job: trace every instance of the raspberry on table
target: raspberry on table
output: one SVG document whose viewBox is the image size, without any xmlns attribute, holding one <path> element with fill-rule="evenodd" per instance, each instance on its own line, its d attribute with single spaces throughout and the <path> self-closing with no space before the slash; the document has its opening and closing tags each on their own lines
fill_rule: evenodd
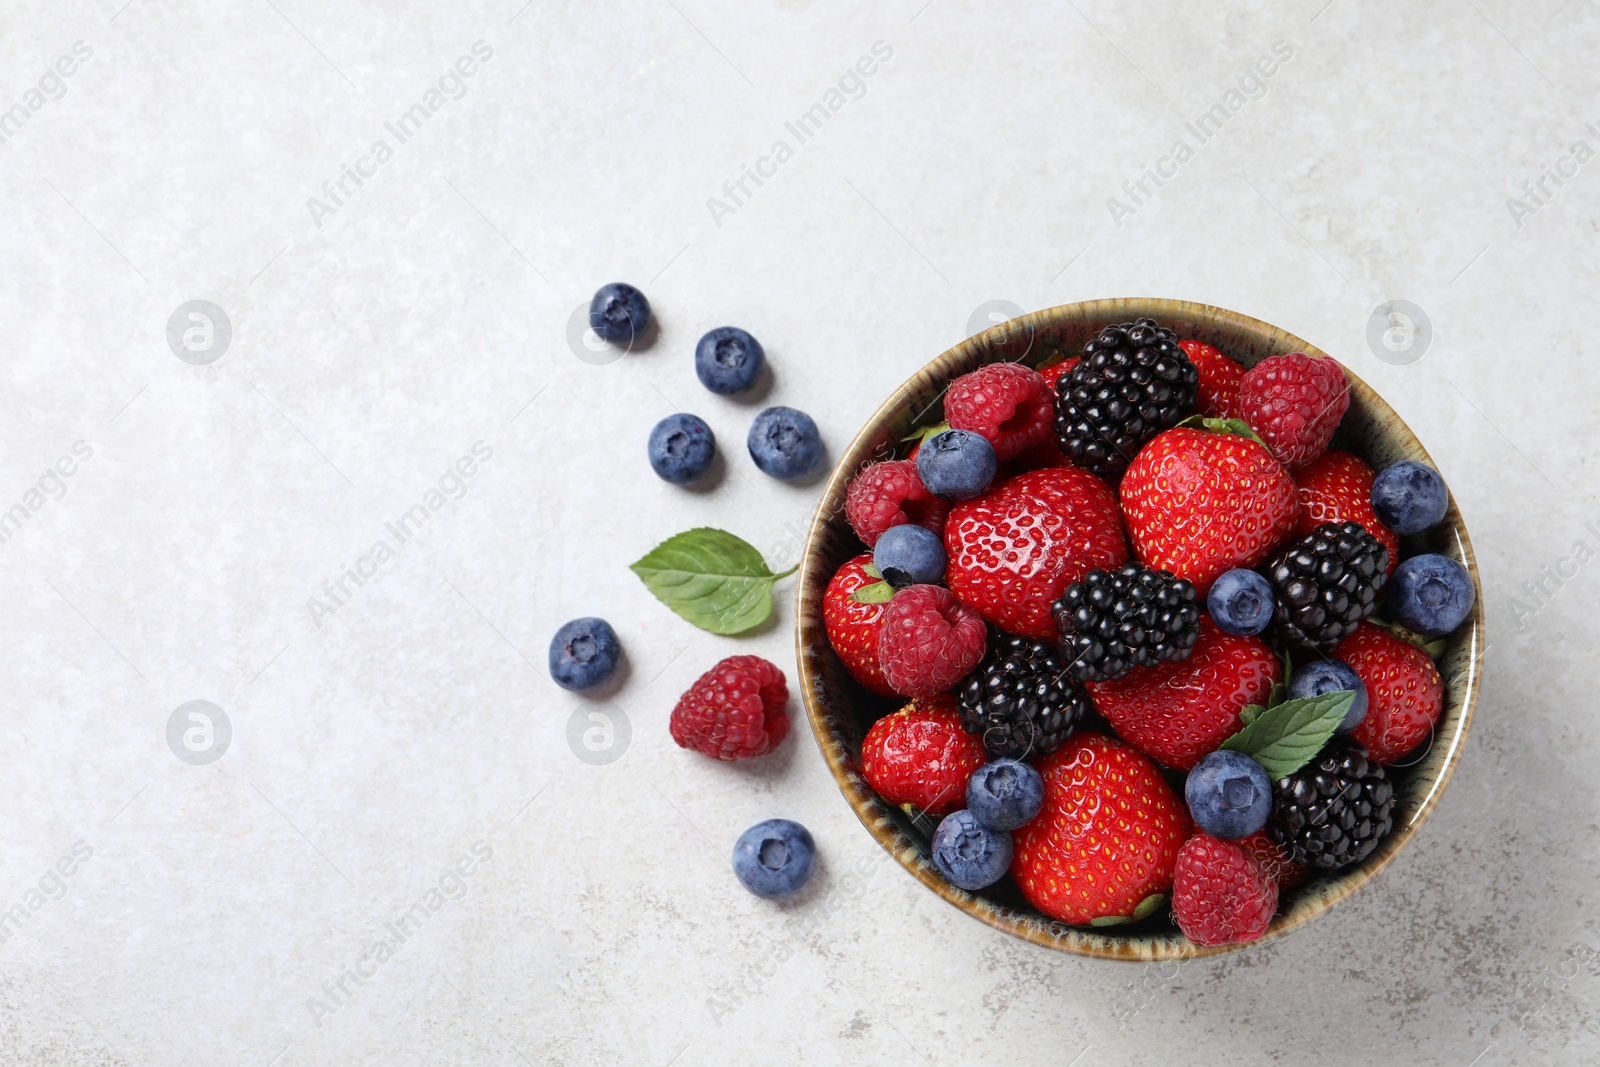
<svg viewBox="0 0 1600 1067">
<path fill-rule="evenodd" d="M 859 538 L 869 547 L 875 546 L 879 537 L 889 528 L 906 523 L 915 524 L 942 534 L 950 506 L 949 502 L 933 495 L 923 484 L 915 463 L 908 459 L 876 463 L 867 467 L 851 481 L 846 498 L 846 517 Z"/>
<path fill-rule="evenodd" d="M 980 662 L 986 649 L 987 628 L 981 615 L 941 586 L 914 585 L 895 593 L 885 614 L 879 648 L 880 663 L 889 686 L 902 695 L 914 697 L 932 696 L 948 691 Z"/>
<path fill-rule="evenodd" d="M 991 443 L 998 459 L 1007 459 L 1051 439 L 1055 405 L 1053 396 L 1039 372 L 1016 363 L 998 362 L 985 365 L 954 380 L 947 390 L 944 406 L 945 416 L 951 428 L 977 432 Z"/>
<path fill-rule="evenodd" d="M 767 754 L 785 738 L 791 725 L 787 712 L 788 692 L 784 673 L 768 660 L 752 655 L 736 655 L 721 661 L 699 678 L 680 698 L 670 717 L 670 734 L 680 747 L 693 749 L 717 760 L 734 761 Z"/>
</svg>

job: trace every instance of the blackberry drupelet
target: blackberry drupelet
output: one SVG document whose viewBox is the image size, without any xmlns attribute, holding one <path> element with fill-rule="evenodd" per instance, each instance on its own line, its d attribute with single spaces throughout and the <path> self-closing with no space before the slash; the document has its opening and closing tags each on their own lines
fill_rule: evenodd
<svg viewBox="0 0 1600 1067">
<path fill-rule="evenodd" d="M 1199 634 L 1197 595 L 1193 584 L 1168 572 L 1131 562 L 1114 571 L 1093 570 L 1067 588 L 1051 607 L 1071 673 L 1083 681 L 1108 681 L 1122 676 L 1134 668 L 1187 659 Z"/>
<path fill-rule="evenodd" d="M 1282 847 L 1291 862 L 1332 870 L 1364 860 L 1391 830 L 1394 801 L 1393 786 L 1384 767 L 1369 758 L 1366 748 L 1350 737 L 1336 735 L 1316 758 L 1298 771 L 1274 783 L 1274 810 L 1267 827 L 1269 835 Z"/>
<path fill-rule="evenodd" d="M 1139 449 L 1158 433 L 1173 426 L 1195 409 L 1199 379 L 1198 370 L 1177 342 L 1176 334 L 1146 317 L 1134 322 L 1108 326 L 1086 345 L 1082 360 L 1057 381 L 1055 430 L 1062 449 L 1074 463 L 1113 483 L 1120 478 Z"/>
<path fill-rule="evenodd" d="M 1372 613 L 1387 576 L 1388 550 L 1358 523 L 1324 523 L 1311 532 L 1291 542 L 1270 559 L 1264 570 L 1273 587 L 1275 600 L 1274 623 L 1280 633 L 1292 643 L 1328 654 Z"/>
<path fill-rule="evenodd" d="M 1053 752 L 1081 722 L 1091 707 L 1088 697 L 1073 680 L 1059 652 L 1047 644 L 1021 636 L 999 634 L 992 638 L 984 662 L 958 686 L 956 693 L 962 726 L 968 733 L 979 734 L 990 757 L 1019 759 Z"/>
</svg>

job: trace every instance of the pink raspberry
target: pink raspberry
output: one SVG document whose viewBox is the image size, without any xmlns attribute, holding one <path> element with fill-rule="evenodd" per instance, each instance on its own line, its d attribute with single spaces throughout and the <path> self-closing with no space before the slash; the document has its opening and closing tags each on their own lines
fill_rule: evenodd
<svg viewBox="0 0 1600 1067">
<path fill-rule="evenodd" d="M 879 641 L 879 659 L 886 679 L 893 690 L 907 697 L 930 697 L 950 690 L 977 665 L 985 653 L 987 633 L 984 618 L 942 586 L 912 585 L 896 593 L 887 608 Z"/>
<path fill-rule="evenodd" d="M 1350 388 L 1340 363 L 1330 358 L 1314 358 L 1301 352 L 1267 357 L 1242 375 L 1236 406 L 1240 416 L 1262 437 L 1281 464 L 1292 469 L 1306 465 L 1325 451 L 1350 403 Z"/>
<path fill-rule="evenodd" d="M 932 495 L 923 484 L 912 460 L 878 462 L 866 468 L 853 479 L 847 492 L 846 515 L 857 536 L 869 547 L 874 546 L 883 532 L 892 527 L 906 523 L 922 526 L 942 535 L 945 521 L 950 506 L 948 502 Z"/>
<path fill-rule="evenodd" d="M 1250 848 L 1237 841 L 1220 840 L 1198 832 L 1178 850 L 1174 872 L 1172 906 L 1178 926 L 1190 940 L 1202 946 L 1249 942 L 1259 939 L 1269 926 L 1278 905 L 1279 887 Z"/>
<path fill-rule="evenodd" d="M 978 433 L 992 444 L 999 459 L 1004 460 L 1053 439 L 1054 395 L 1039 372 L 1016 363 L 999 362 L 986 365 L 953 381 L 947 391 L 944 408 L 947 421 L 953 429 L 963 429 Z"/>
<path fill-rule="evenodd" d="M 670 717 L 670 734 L 680 747 L 693 749 L 717 760 L 732 761 L 763 755 L 777 746 L 788 733 L 790 723 L 787 712 L 788 692 L 785 677 L 778 667 L 766 660 L 750 654 L 725 658 L 704 674 L 680 698 Z"/>
</svg>

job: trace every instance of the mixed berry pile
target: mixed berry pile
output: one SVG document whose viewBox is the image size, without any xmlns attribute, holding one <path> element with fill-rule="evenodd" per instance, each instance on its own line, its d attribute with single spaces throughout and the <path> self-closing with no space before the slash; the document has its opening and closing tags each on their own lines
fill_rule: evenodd
<svg viewBox="0 0 1600 1067">
<path fill-rule="evenodd" d="M 942 425 L 920 431 L 908 455 L 867 466 L 849 486 L 845 515 L 866 550 L 840 567 L 824 594 L 826 633 L 845 668 L 864 689 L 903 704 L 873 723 L 861 747 L 861 774 L 885 802 L 940 819 L 929 846 L 933 865 L 957 888 L 979 891 L 1008 877 L 1038 911 L 1063 923 L 1102 926 L 1168 913 L 1196 944 L 1244 943 L 1263 936 L 1285 890 L 1368 859 L 1395 824 L 1396 779 L 1426 750 L 1442 710 L 1443 684 L 1432 657 L 1472 610 L 1476 588 L 1460 562 L 1432 553 L 1404 556 L 1402 539 L 1442 522 L 1449 497 L 1437 472 L 1407 460 L 1377 473 L 1355 454 L 1330 448 L 1350 403 L 1350 386 L 1338 362 L 1299 353 L 1271 356 L 1247 370 L 1217 349 L 1143 320 L 1105 327 L 1078 356 L 1037 371 L 1014 363 L 992 363 L 949 383 Z M 775 732 L 751 695 L 743 725 L 726 724 L 718 750 L 759 749 Z"/>
</svg>

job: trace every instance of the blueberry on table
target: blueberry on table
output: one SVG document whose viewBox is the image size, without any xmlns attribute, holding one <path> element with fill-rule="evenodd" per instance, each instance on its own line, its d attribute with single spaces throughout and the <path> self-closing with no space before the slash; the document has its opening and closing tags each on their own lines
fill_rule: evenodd
<svg viewBox="0 0 1600 1067">
<path fill-rule="evenodd" d="M 1196 825 L 1204 832 L 1219 839 L 1234 840 L 1246 837 L 1265 826 L 1272 810 L 1272 783 L 1265 769 L 1251 757 L 1232 750 L 1219 750 L 1204 756 L 1189 774 L 1185 784 L 1185 798 Z"/>
<path fill-rule="evenodd" d="M 917 454 L 917 471 L 925 487 L 936 496 L 952 500 L 964 500 L 979 496 L 988 489 L 996 474 L 998 461 L 991 443 L 979 434 L 964 430 L 948 430 L 934 436 L 923 443 Z"/>
<path fill-rule="evenodd" d="M 1006 831 L 1015 830 L 1031 821 L 1041 810 L 1044 800 L 1043 778 L 1031 765 L 1016 759 L 999 759 L 986 764 L 973 773 L 968 782 L 966 797 L 968 809 L 979 822 L 992 829 Z"/>
<path fill-rule="evenodd" d="M 567 690 L 582 691 L 601 685 L 614 674 L 622 648 L 615 632 L 605 620 L 594 617 L 583 617 L 565 623 L 552 638 L 548 652 L 548 665 L 552 680 Z"/>
<path fill-rule="evenodd" d="M 873 561 L 882 578 L 896 590 L 917 584 L 939 584 L 944 578 L 947 559 L 942 537 L 926 528 L 909 523 L 892 527 L 881 535 L 875 547 Z"/>
<path fill-rule="evenodd" d="M 589 312 L 589 326 L 599 336 L 614 343 L 629 344 L 647 328 L 652 311 L 643 293 L 632 285 L 616 282 L 602 286 L 592 297 Z"/>
<path fill-rule="evenodd" d="M 1307 698 L 1340 691 L 1353 691 L 1355 696 L 1337 732 L 1347 733 L 1355 729 L 1366 716 L 1369 705 L 1369 696 L 1364 683 L 1355 670 L 1342 660 L 1332 659 L 1318 659 L 1306 664 L 1295 671 L 1288 684 L 1287 696 L 1291 698 Z"/>
<path fill-rule="evenodd" d="M 1465 620 L 1475 603 L 1476 591 L 1473 581 L 1463 565 L 1447 556 L 1431 553 L 1414 556 L 1401 562 L 1389 583 L 1388 600 L 1391 612 L 1402 626 L 1423 636 L 1439 636 L 1452 632 Z"/>
<path fill-rule="evenodd" d="M 758 341 L 746 331 L 737 327 L 723 326 L 709 331 L 699 339 L 695 353 L 695 370 L 702 384 L 713 393 L 728 395 L 744 392 L 754 385 L 765 363 L 764 350 Z"/>
<path fill-rule="evenodd" d="M 752 826 L 739 837 L 732 854 L 732 866 L 741 883 L 753 894 L 769 899 L 778 899 L 792 895 L 804 886 L 812 873 L 815 857 L 815 846 L 811 833 L 803 826 L 788 819 L 770 819 Z"/>
<path fill-rule="evenodd" d="M 823 459 L 823 446 L 817 426 L 810 416 L 793 408 L 778 406 L 765 409 L 753 421 L 747 437 L 748 450 L 757 467 L 770 476 L 783 480 L 795 480 L 810 474 Z"/>
<path fill-rule="evenodd" d="M 972 891 L 984 888 L 1000 880 L 1008 872 L 1013 854 L 1013 842 L 1009 832 L 993 829 L 982 824 L 970 810 L 960 810 L 945 817 L 935 831 L 931 844 L 932 862 L 941 875 L 958 888 Z"/>
<path fill-rule="evenodd" d="M 1262 575 L 1252 570 L 1239 568 L 1225 572 L 1214 583 L 1207 597 L 1207 608 L 1214 622 L 1225 632 L 1242 637 L 1260 634 L 1272 620 L 1274 609 L 1274 597 L 1270 582 Z"/>
<path fill-rule="evenodd" d="M 1419 533 L 1436 525 L 1443 520 L 1448 508 L 1448 493 L 1442 477 L 1432 468 L 1418 462 L 1406 460 L 1390 465 L 1376 475 L 1371 488 L 1371 504 L 1378 519 L 1397 533 L 1404 535 Z"/>
<path fill-rule="evenodd" d="M 662 419 L 652 430 L 648 440 L 647 450 L 650 463 L 658 477 L 675 484 L 684 484 L 702 477 L 711 466 L 715 453 L 715 435 L 703 420 L 691 414 L 677 413 Z"/>
</svg>

